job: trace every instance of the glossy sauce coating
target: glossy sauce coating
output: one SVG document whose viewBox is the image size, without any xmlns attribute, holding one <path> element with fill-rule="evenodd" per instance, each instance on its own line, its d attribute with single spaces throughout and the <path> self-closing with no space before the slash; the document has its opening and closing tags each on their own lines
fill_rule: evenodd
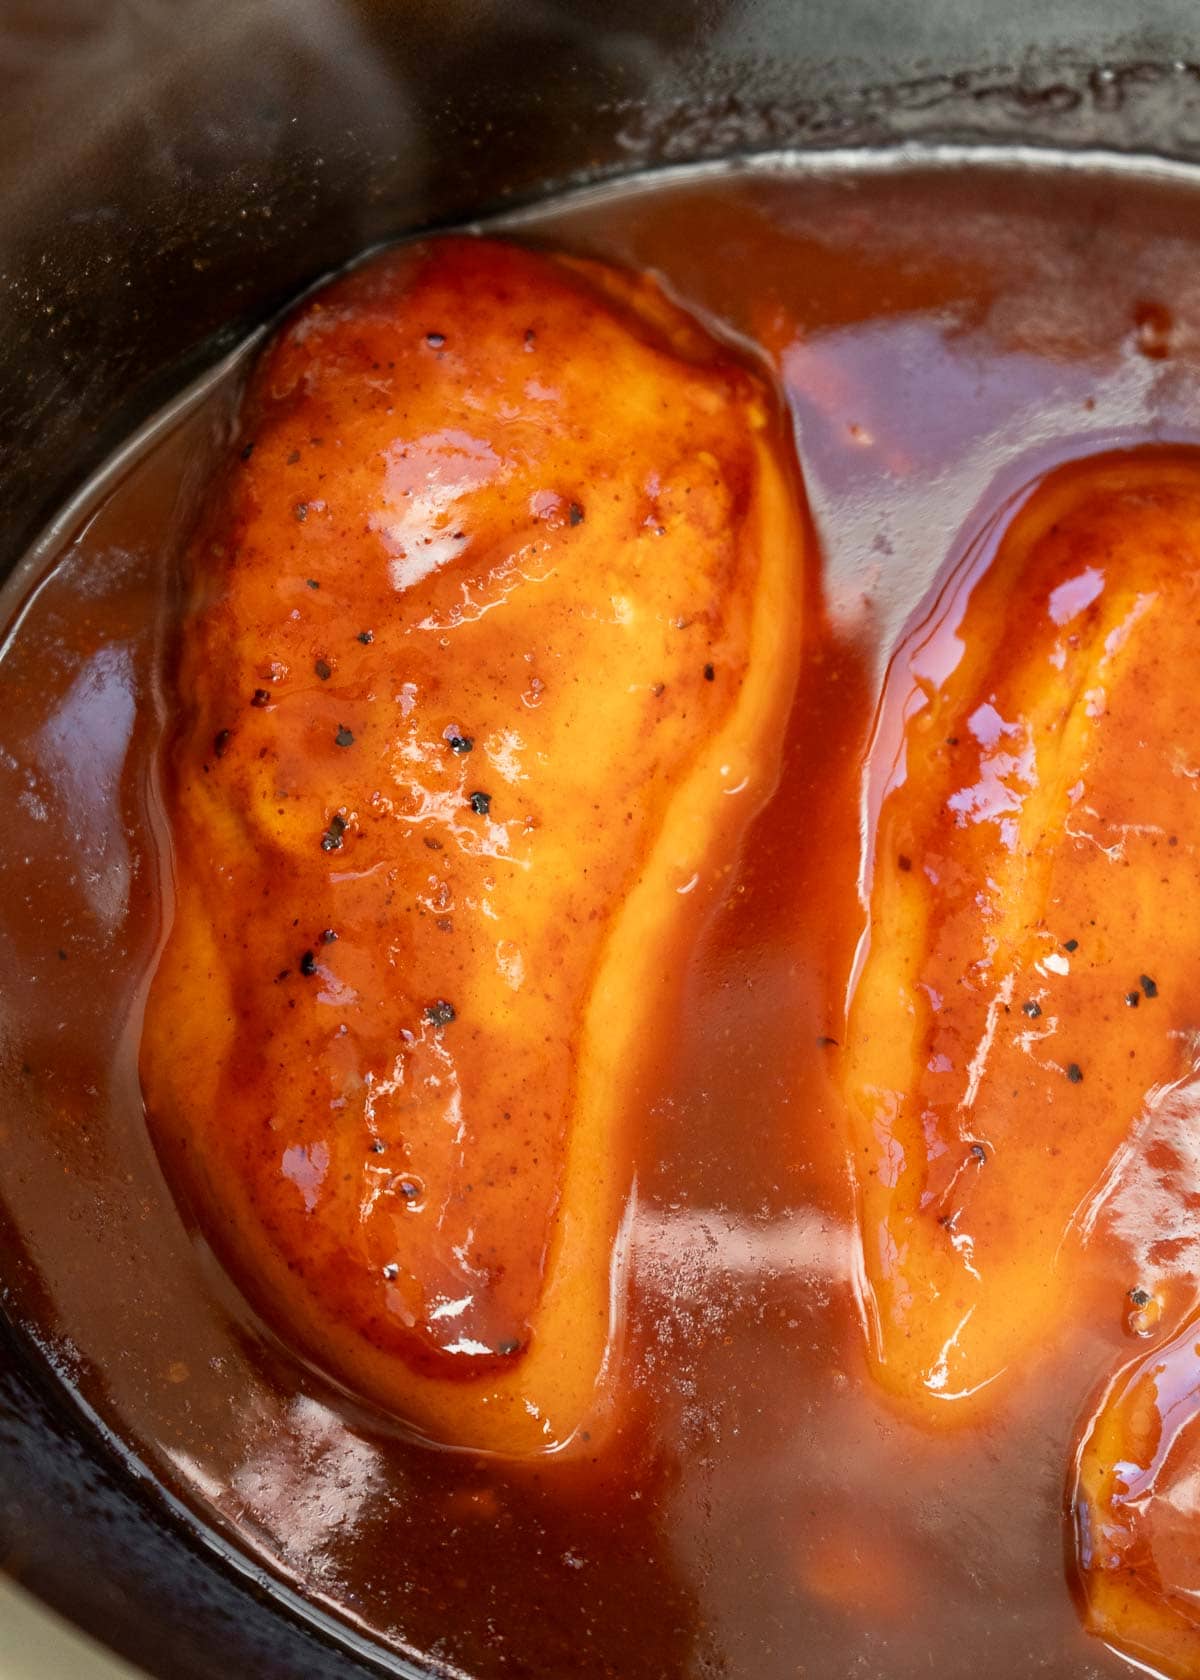
<svg viewBox="0 0 1200 1680">
<path fill-rule="evenodd" d="M 1071 1493 L 1078 1579 L 1087 1625 L 1093 1632 L 1154 1672 L 1185 1680 L 1200 1672 L 1200 1615 L 1197 1611 L 1200 1570 L 1195 1486 L 1200 1455 L 1200 1330 L 1193 1310 L 1174 1333 L 1116 1374 L 1080 1446 Z M 1194 1099 L 1187 1117 L 1194 1122 Z"/>
<path fill-rule="evenodd" d="M 1200 459 L 1151 453 L 1077 463 L 1048 478 L 1015 513 L 1006 509 L 930 617 L 911 634 L 889 673 L 867 781 L 869 920 L 850 1000 L 844 1066 L 864 1257 L 863 1298 L 876 1376 L 935 1423 L 953 1425 L 989 1401 L 990 1386 L 1027 1370 L 1059 1322 L 1101 1308 L 1083 1262 L 1108 1181 L 1142 1148 L 1137 1125 L 1193 1078 L 1192 1014 L 1200 980 L 1193 926 L 1200 839 L 1194 786 L 1200 739 L 1187 670 L 1200 622 Z M 1165 1252 L 1139 1285 L 1181 1287 Z"/>
<path fill-rule="evenodd" d="M 1200 221 L 1194 184 L 1081 167 L 1022 169 L 962 158 L 890 170 L 868 159 L 629 183 L 527 212 L 507 235 L 662 277 L 686 309 L 763 347 L 787 397 L 820 554 L 806 581 L 803 660 L 775 791 L 701 909 L 675 1017 L 637 1127 L 623 1378 L 629 1398 L 592 1454 L 516 1460 L 434 1449 L 325 1378 L 255 1311 L 180 1208 L 148 1136 L 136 1076 L 143 999 L 171 905 L 170 850 L 155 777 L 178 609 L 166 584 L 195 500 L 176 491 L 226 452 L 239 398 L 236 371 L 109 482 L 9 603 L 21 620 L 0 661 L 0 789 L 10 821 L 0 860 L 0 946 L 8 975 L 0 1047 L 0 1251 L 6 1309 L 29 1325 L 58 1372 L 198 1524 L 328 1621 L 436 1673 L 578 1675 L 585 1680 L 792 1680 L 813 1677 L 1117 1680 L 1130 1666 L 1082 1622 L 1064 1563 L 1067 1471 L 1111 1382 L 1178 1332 L 1198 1254 L 1187 1201 L 1200 1189 L 1195 1160 L 1140 1176 L 1129 1161 L 1097 1209 L 1087 1249 L 1088 1298 L 1041 1290 L 1031 1308 L 1047 1333 L 948 1430 L 882 1388 L 868 1364 L 855 1293 L 855 1207 L 845 1165 L 844 1002 L 866 913 L 858 894 L 860 792 L 887 662 L 988 531 L 998 541 L 1018 501 L 1060 465 L 1153 443 L 1200 444 Z M 1140 1307 L 1131 1297 L 1164 1230 L 1178 1290 Z"/>
<path fill-rule="evenodd" d="M 645 280 L 484 240 L 447 239 L 381 256 L 306 302 L 265 352 L 244 399 L 233 465 L 185 562 L 189 594 L 175 688 L 183 720 L 167 751 L 176 894 L 173 927 L 150 992 L 141 1062 L 150 1123 L 205 1224 L 265 1312 L 351 1385 L 439 1441 L 517 1454 L 562 1447 L 615 1404 L 624 1306 L 623 1239 L 647 1062 L 674 1030 L 679 948 L 773 780 L 801 642 L 802 513 L 765 389 Z"/>
</svg>

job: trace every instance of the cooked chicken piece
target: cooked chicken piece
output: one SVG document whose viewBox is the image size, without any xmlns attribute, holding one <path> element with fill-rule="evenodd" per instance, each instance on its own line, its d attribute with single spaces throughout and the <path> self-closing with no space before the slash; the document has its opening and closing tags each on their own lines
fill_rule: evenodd
<svg viewBox="0 0 1200 1680">
<path fill-rule="evenodd" d="M 1052 474 L 1012 517 L 988 531 L 892 664 L 873 748 L 865 804 L 871 837 L 865 879 L 870 915 L 850 999 L 843 1077 L 862 1238 L 861 1291 L 875 1376 L 932 1422 L 969 1418 L 1005 1374 L 1023 1371 L 1093 1289 L 1079 1261 L 1110 1173 L 1153 1091 L 1192 1076 L 1200 985 L 1200 945 L 1194 930 L 1200 834 L 1200 719 L 1191 685 L 1200 616 L 1200 458 L 1181 452 L 1150 451 L 1087 461 Z"/>
<path fill-rule="evenodd" d="M 1174 1336 L 1122 1371 L 1110 1386 L 1087 1433 L 1077 1461 L 1073 1498 L 1078 1579 L 1088 1629 L 1153 1673 L 1190 1680 L 1200 1672 L 1200 1520 L 1195 1493 L 1200 1470 L 1200 1317 L 1193 1313 Z"/>
<path fill-rule="evenodd" d="M 790 455 L 765 386 L 646 279 L 482 240 L 450 238 L 388 252 L 305 301 L 260 359 L 243 406 L 237 456 L 192 549 L 177 684 L 179 720 L 165 768 L 174 849 L 175 915 L 148 1002 L 140 1066 L 153 1133 L 206 1231 L 264 1313 L 325 1368 L 437 1441 L 516 1456 L 583 1443 L 618 1409 L 624 1233 L 657 1058 L 670 1052 L 679 985 L 691 942 L 717 899 L 746 824 L 771 789 L 798 656 L 804 535 Z"/>
</svg>

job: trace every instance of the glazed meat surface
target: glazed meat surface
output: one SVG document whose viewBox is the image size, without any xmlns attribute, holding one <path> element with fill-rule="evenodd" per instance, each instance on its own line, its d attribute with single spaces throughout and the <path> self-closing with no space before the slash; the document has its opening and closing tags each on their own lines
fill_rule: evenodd
<svg viewBox="0 0 1200 1680">
<path fill-rule="evenodd" d="M 333 1374 L 438 1441 L 516 1455 L 565 1446 L 613 1412 L 620 1347 L 622 1239 L 657 1048 L 667 1043 L 688 942 L 715 900 L 745 824 L 770 791 L 797 658 L 804 539 L 791 463 L 761 382 L 644 279 L 483 240 L 453 238 L 388 252 L 306 301 L 262 355 L 244 401 L 234 459 L 191 550 L 176 685 L 179 716 L 164 776 L 174 846 L 175 916 L 148 1000 L 140 1067 L 153 1135 L 206 1232 L 268 1318 Z"/>
<path fill-rule="evenodd" d="M 1200 993 L 1200 948 L 1194 935 L 1200 724 L 1190 683 L 1200 611 L 1200 464 L 1186 453 L 1149 451 L 1080 462 L 1049 477 L 1011 518 L 997 523 L 896 657 L 887 683 L 866 792 L 872 843 L 863 884 L 870 920 L 851 994 L 844 1073 L 849 1149 L 859 1199 L 863 1301 L 874 1373 L 895 1396 L 935 1425 L 967 1418 L 1031 1365 L 1071 1317 L 1098 1310 L 1119 1321 L 1124 1302 L 1096 1299 L 1098 1272 L 1082 1263 L 1096 1226 L 1132 1161 L 1147 1152 L 1146 1127 L 1194 1079 L 1195 1000 Z M 1174 1261 L 1168 1245 L 1155 1250 L 1164 1278 Z M 1175 1234 L 1134 1229 L 1140 1243 Z"/>
<path fill-rule="evenodd" d="M 1200 1317 L 1193 1311 L 1175 1331 L 1119 1373 L 1109 1386 L 1082 1443 L 1075 1470 L 1073 1497 L 1078 1582 L 1089 1629 L 1152 1672 L 1186 1680 L 1200 1673 L 1200 1615 L 1197 1610 L 1200 1573 L 1195 1486 L 1200 1467 Z"/>
</svg>

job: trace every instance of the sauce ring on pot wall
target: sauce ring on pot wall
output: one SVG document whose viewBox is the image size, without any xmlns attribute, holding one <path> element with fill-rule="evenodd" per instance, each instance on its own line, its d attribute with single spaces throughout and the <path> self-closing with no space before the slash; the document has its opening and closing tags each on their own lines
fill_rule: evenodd
<svg viewBox="0 0 1200 1680">
<path fill-rule="evenodd" d="M 798 658 L 804 537 L 795 472 L 765 385 L 644 278 L 479 239 L 450 238 L 388 252 L 306 300 L 261 357 L 244 402 L 238 451 L 192 543 L 176 682 L 179 722 L 166 756 L 175 874 L 174 922 L 149 997 L 140 1064 L 150 1121 L 162 1154 L 251 1297 L 325 1368 L 440 1442 L 518 1456 L 587 1441 L 616 1403 L 622 1308 L 622 1236 L 649 1069 L 669 1038 L 685 954 L 749 820 L 770 790 Z"/>
</svg>

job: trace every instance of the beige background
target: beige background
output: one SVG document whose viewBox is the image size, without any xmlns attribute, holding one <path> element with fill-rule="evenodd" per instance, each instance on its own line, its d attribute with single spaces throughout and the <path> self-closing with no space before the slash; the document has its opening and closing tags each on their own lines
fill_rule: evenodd
<svg viewBox="0 0 1200 1680">
<path fill-rule="evenodd" d="M 97 1644 L 76 1632 L 68 1624 L 14 1584 L 0 1579 L 0 1680 L 143 1680 L 139 1672 L 107 1655 Z"/>
</svg>

